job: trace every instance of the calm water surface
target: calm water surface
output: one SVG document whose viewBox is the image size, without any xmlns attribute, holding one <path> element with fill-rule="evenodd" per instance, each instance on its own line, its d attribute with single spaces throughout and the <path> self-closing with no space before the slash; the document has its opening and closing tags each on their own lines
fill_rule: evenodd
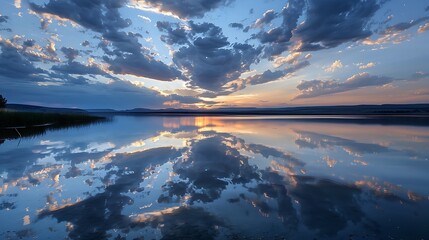
<svg viewBox="0 0 429 240">
<path fill-rule="evenodd" d="M 32 138 L 4 142 L 0 146 L 0 239 L 269 239 L 429 239 L 429 126 L 362 124 L 348 122 L 322 121 L 308 121 L 299 119 L 212 117 L 145 117 L 117 116 L 109 123 L 74 129 L 56 131 Z"/>
</svg>

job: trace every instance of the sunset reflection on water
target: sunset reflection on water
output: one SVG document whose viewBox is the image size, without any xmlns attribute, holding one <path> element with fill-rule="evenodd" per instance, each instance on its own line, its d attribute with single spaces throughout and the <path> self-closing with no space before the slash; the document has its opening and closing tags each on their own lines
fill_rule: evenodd
<svg viewBox="0 0 429 240">
<path fill-rule="evenodd" d="M 118 116 L 111 122 L 82 129 L 69 129 L 22 140 L 18 147 L 15 140 L 0 144 L 0 239 L 56 239 L 68 237 L 72 239 L 113 239 L 119 236 L 128 239 L 143 237 L 147 239 L 191 238 L 202 239 L 281 238 L 294 239 L 313 238 L 324 239 L 365 238 L 374 239 L 397 238 L 418 239 L 428 237 L 429 197 L 427 168 L 429 170 L 429 128 L 424 126 L 371 124 L 306 121 L 297 118 L 227 117 L 136 117 Z"/>
</svg>

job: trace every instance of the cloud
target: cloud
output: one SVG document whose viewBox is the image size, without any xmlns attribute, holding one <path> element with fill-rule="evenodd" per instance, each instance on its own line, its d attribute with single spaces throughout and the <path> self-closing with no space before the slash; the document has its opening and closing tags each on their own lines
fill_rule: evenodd
<svg viewBox="0 0 429 240">
<path fill-rule="evenodd" d="M 366 64 L 358 64 L 360 70 L 361 69 L 366 69 L 375 67 L 377 65 L 373 62 L 370 62 Z"/>
<path fill-rule="evenodd" d="M 84 2 L 77 0 L 73 0 L 55 1 L 51 0 L 42 6 L 30 2 L 30 8 L 37 13 L 42 13 L 51 14 L 66 19 L 68 19 L 84 27 L 92 30 L 96 32 L 103 32 L 111 30 L 115 30 L 127 27 L 131 25 L 131 20 L 121 18 L 118 9 L 122 7 L 127 2 L 123 0 L 116 1 L 114 0 L 98 1 L 92 1 Z"/>
<path fill-rule="evenodd" d="M 59 73 L 63 74 L 67 74 L 88 75 L 103 75 L 112 79 L 116 79 L 104 71 L 98 66 L 94 64 L 90 64 L 86 65 L 73 61 L 70 61 L 65 64 L 59 65 L 53 65 L 51 69 Z"/>
<path fill-rule="evenodd" d="M 131 0 L 130 4 L 141 9 L 151 11 L 156 11 L 164 14 L 169 15 L 175 16 L 182 19 L 195 18 L 193 17 L 199 18 L 203 17 L 206 13 L 215 9 L 221 6 L 226 5 L 234 0 L 201 0 L 183 1 L 161 0 Z"/>
<path fill-rule="evenodd" d="M 421 23 L 425 22 L 429 20 L 429 17 L 422 17 L 415 20 L 412 20 L 408 22 L 402 22 L 388 27 L 381 31 L 379 35 L 375 40 L 368 38 L 364 39 L 361 43 L 368 45 L 376 45 L 388 43 L 392 42 L 395 43 L 399 43 L 409 38 L 407 36 L 401 35 L 402 32 L 411 28 Z M 428 24 L 421 26 L 418 30 L 419 33 L 426 31 L 425 26 L 428 25 Z"/>
<path fill-rule="evenodd" d="M 14 0 L 14 6 L 18 9 L 22 8 L 21 7 L 21 0 Z"/>
<path fill-rule="evenodd" d="M 100 45 L 107 55 L 102 59 L 110 64 L 110 70 L 117 74 L 129 74 L 141 77 L 145 77 L 165 81 L 171 81 L 181 77 L 181 73 L 175 68 L 155 59 L 148 50 L 143 49 L 142 45 L 139 43 L 138 38 L 143 37 L 139 34 L 127 33 L 119 30 L 131 26 L 131 20 L 122 18 L 120 14 L 119 9 L 124 6 L 127 1 L 123 0 L 118 1 L 114 0 L 82 2 L 78 0 L 54 1 L 52 0 L 42 6 L 30 3 L 31 10 L 41 14 L 51 14 L 66 19 L 68 19 L 86 28 L 102 34 L 103 39 L 107 41 Z M 111 48 L 108 47 L 111 43 Z"/>
<path fill-rule="evenodd" d="M 279 67 L 285 64 L 291 64 L 297 61 L 297 60 L 301 55 L 302 54 L 298 52 L 294 52 L 285 57 L 276 57 L 274 60 L 274 65 L 275 67 Z"/>
<path fill-rule="evenodd" d="M 355 41 L 369 37 L 372 33 L 368 28 L 368 23 L 375 13 L 380 8 L 380 4 L 375 0 L 352 0 L 348 1 L 338 0 L 323 1 L 317 0 L 310 0 L 308 7 L 306 20 L 294 30 L 294 36 L 298 37 L 300 44 L 296 51 L 311 51 L 336 47 L 346 42 Z"/>
<path fill-rule="evenodd" d="M 9 17 L 7 16 L 0 15 L 0 23 L 6 23 L 8 21 Z"/>
<path fill-rule="evenodd" d="M 278 16 L 278 13 L 271 9 L 272 10 L 267 10 L 263 15 L 263 17 L 256 20 L 253 26 L 257 28 L 263 27 L 264 25 L 268 24 Z"/>
<path fill-rule="evenodd" d="M 418 32 L 421 33 L 425 32 L 429 30 L 429 23 L 425 23 L 427 24 L 422 25 L 418 28 Z"/>
<path fill-rule="evenodd" d="M 330 64 L 332 65 L 326 68 L 325 69 L 326 72 L 331 72 L 331 73 L 336 71 L 338 69 L 342 68 L 343 66 L 341 61 L 339 60 L 334 61 L 332 64 Z"/>
<path fill-rule="evenodd" d="M 2 82 L 2 91 L 8 94 L 8 100 L 11 102 L 17 102 L 25 104 L 33 104 L 47 106 L 76 107 L 93 109 L 110 107 L 109 108 L 122 110 L 140 107 L 157 109 L 165 107 L 162 103 L 170 101 L 177 101 L 178 105 L 198 103 L 209 104 L 197 97 L 185 97 L 174 94 L 167 96 L 163 96 L 157 91 L 144 87 L 135 85 L 127 81 L 115 80 L 107 84 L 94 81 L 90 81 L 86 78 L 81 76 L 77 77 L 72 77 L 65 74 L 50 74 L 51 81 L 57 81 L 55 85 L 40 85 L 37 81 L 44 81 L 42 77 L 30 76 L 18 82 L 16 78 L 5 77 L 0 72 L 0 82 Z M 58 104 L 58 99 L 62 100 Z M 28 83 L 31 79 L 31 84 Z"/>
<path fill-rule="evenodd" d="M 31 62 L 57 62 L 60 60 L 56 56 L 55 51 L 53 52 L 46 48 L 44 48 L 36 43 L 36 41 L 32 39 L 26 39 L 22 36 L 16 35 L 10 39 L 5 39 L 0 36 L 0 42 L 9 48 L 13 48 L 26 59 Z"/>
<path fill-rule="evenodd" d="M 18 50 L 10 46 L 9 46 L 2 42 L 0 42 L 0 47 L 1 51 L 0 56 L 0 76 L 4 76 L 6 77 L 15 79 L 19 81 L 23 80 L 23 81 L 27 80 L 28 81 L 32 79 L 34 74 L 44 73 L 45 71 L 41 69 L 34 66 L 32 62 L 31 62 L 19 53 Z"/>
<path fill-rule="evenodd" d="M 365 87 L 374 86 L 382 86 L 390 83 L 396 80 L 393 78 L 381 76 L 372 76 L 365 72 L 354 75 L 343 82 L 340 82 L 332 80 L 327 80 L 325 81 L 321 80 L 303 81 L 296 87 L 302 92 L 293 99 L 310 98 L 325 95 L 343 92 L 349 91 Z"/>
<path fill-rule="evenodd" d="M 429 17 L 423 17 L 407 22 L 402 22 L 386 28 L 381 34 L 381 35 L 385 35 L 401 32 L 419 24 L 425 22 L 429 20 Z"/>
<path fill-rule="evenodd" d="M 285 68 L 282 70 L 274 71 L 268 70 L 261 74 L 257 74 L 252 76 L 245 79 L 246 84 L 253 85 L 261 84 L 269 82 L 278 80 L 287 76 L 301 69 L 310 65 L 309 61 L 304 61 Z"/>
<path fill-rule="evenodd" d="M 261 43 L 266 44 L 264 51 L 267 58 L 279 55 L 285 51 L 294 43 L 293 51 L 313 51 L 337 47 L 343 43 L 357 41 L 368 37 L 373 34 L 368 27 L 370 20 L 374 15 L 384 1 L 370 0 L 352 0 L 348 1 L 336 0 L 312 0 L 306 1 L 290 0 L 279 15 L 283 16 L 283 21 L 281 25 L 266 31 L 262 31 L 252 37 L 258 39 Z M 302 16 L 306 17 L 304 21 L 298 25 L 298 19 Z"/>
<path fill-rule="evenodd" d="M 178 45 L 179 49 L 173 53 L 173 61 L 179 69 L 181 69 L 189 80 L 188 83 L 193 86 L 213 91 L 220 91 L 226 83 L 237 79 L 244 72 L 248 70 L 251 64 L 258 61 L 258 56 L 261 52 L 261 48 L 254 48 L 252 45 L 239 43 L 231 44 L 223 34 L 221 28 L 211 23 L 204 23 L 198 24 L 190 21 L 187 26 L 165 22 L 158 22 L 157 25 L 160 30 L 165 33 L 160 39 L 170 45 Z"/>
<path fill-rule="evenodd" d="M 72 48 L 62 47 L 61 50 L 65 56 L 68 60 L 68 61 L 72 61 L 79 55 L 79 51 Z"/>
<path fill-rule="evenodd" d="M 152 22 L 152 20 L 148 17 L 142 15 L 138 15 L 138 17 L 148 22 Z"/>
<path fill-rule="evenodd" d="M 90 44 L 91 43 L 87 40 L 84 41 L 80 44 L 85 47 L 89 46 Z"/>
<path fill-rule="evenodd" d="M 273 28 L 266 32 L 262 31 L 253 37 L 259 39 L 261 43 L 268 44 L 265 48 L 265 56 L 269 58 L 273 56 L 279 55 L 286 50 L 290 44 L 289 42 L 292 36 L 292 32 L 297 26 L 298 20 L 302 13 L 305 5 L 305 1 L 297 0 L 290 0 L 286 6 L 285 6 L 280 14 L 283 18 L 283 21 L 280 27 Z"/>
<path fill-rule="evenodd" d="M 230 23 L 229 26 L 233 28 L 243 29 L 244 27 L 244 25 L 240 23 Z"/>
</svg>

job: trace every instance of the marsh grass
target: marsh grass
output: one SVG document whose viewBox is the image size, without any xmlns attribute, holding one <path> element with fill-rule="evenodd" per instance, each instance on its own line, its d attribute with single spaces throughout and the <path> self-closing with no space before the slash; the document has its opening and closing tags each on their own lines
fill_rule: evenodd
<svg viewBox="0 0 429 240">
<path fill-rule="evenodd" d="M 48 130 L 53 130 L 78 127 L 96 123 L 101 123 L 109 120 L 104 117 L 85 114 L 52 113 L 24 112 L 0 111 L 0 140 L 11 139 L 22 137 L 28 137 L 42 135 Z"/>
</svg>

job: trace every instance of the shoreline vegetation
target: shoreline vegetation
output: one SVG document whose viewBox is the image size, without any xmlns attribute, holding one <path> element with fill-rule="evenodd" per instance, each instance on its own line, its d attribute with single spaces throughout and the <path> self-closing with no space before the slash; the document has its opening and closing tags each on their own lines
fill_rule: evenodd
<svg viewBox="0 0 429 240">
<path fill-rule="evenodd" d="M 0 113 L 0 144 L 6 140 L 35 136 L 44 134 L 47 130 L 56 130 L 83 126 L 103 122 L 109 120 L 105 117 L 82 113 L 73 113 L 33 112 L 27 112 L 3 110 Z"/>
</svg>

